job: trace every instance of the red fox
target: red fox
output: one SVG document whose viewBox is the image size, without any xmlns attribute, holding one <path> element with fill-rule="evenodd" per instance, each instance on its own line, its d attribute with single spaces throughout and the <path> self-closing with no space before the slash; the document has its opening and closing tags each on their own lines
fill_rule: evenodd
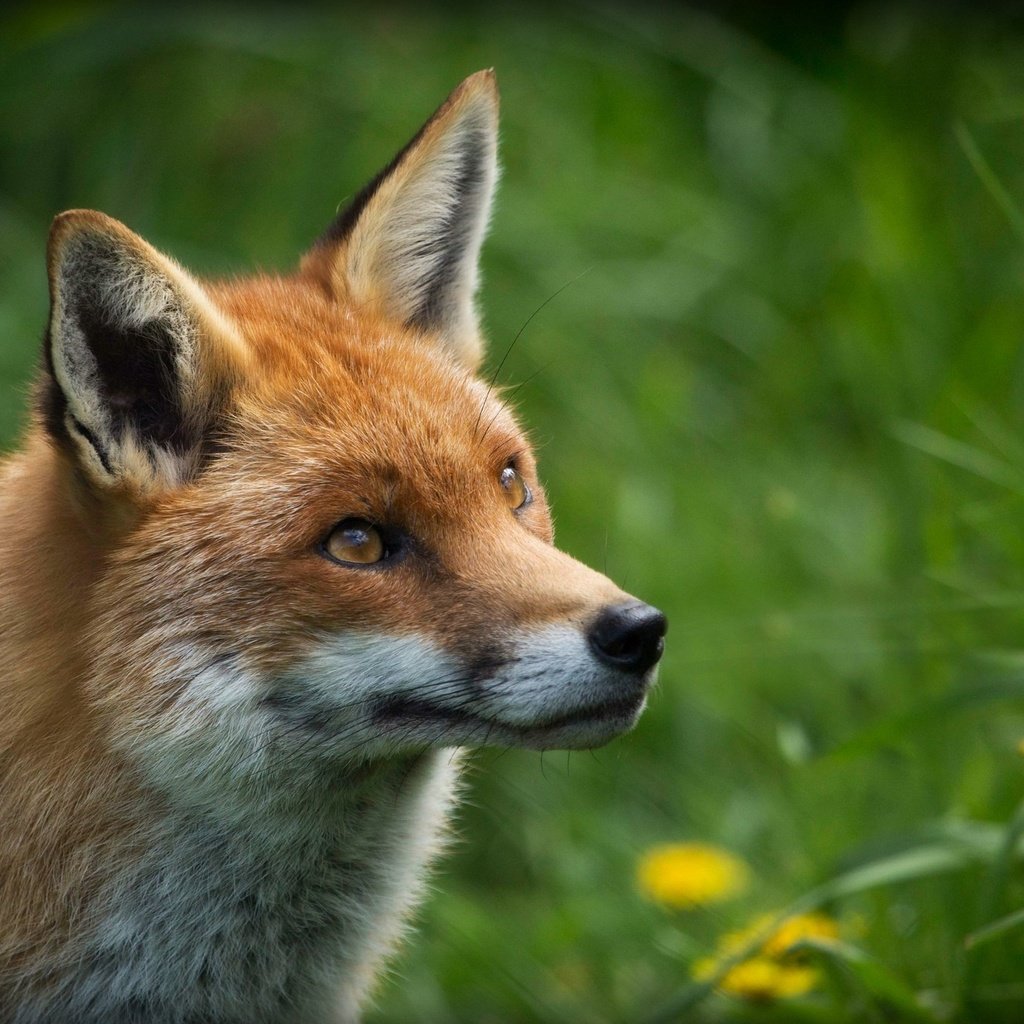
<svg viewBox="0 0 1024 1024">
<path fill-rule="evenodd" d="M 400 936 L 456 797 L 460 749 L 490 745 L 543 749 L 594 747 L 631 728 L 641 711 L 663 648 L 665 616 L 553 547 L 551 521 L 528 442 L 500 395 L 474 374 L 482 354 L 475 300 L 478 259 L 496 179 L 497 91 L 491 71 L 465 80 L 410 142 L 331 224 L 292 273 L 202 284 L 113 218 L 74 210 L 56 217 L 47 249 L 52 312 L 23 448 L 0 467 L 0 1021 L 12 1024 L 307 1024 L 356 1020 L 381 965 Z"/>
</svg>

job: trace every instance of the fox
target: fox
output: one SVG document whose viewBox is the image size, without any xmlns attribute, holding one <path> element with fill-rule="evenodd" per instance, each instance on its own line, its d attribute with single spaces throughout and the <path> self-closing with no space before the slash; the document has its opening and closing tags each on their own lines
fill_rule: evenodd
<svg viewBox="0 0 1024 1024">
<path fill-rule="evenodd" d="M 358 1021 L 423 895 L 427 872 L 448 841 L 466 751 L 483 747 L 592 749 L 631 729 L 644 708 L 664 647 L 666 616 L 554 547 L 551 517 L 530 445 L 503 396 L 480 375 L 483 345 L 477 302 L 478 264 L 497 179 L 498 92 L 493 70 L 464 80 L 392 161 L 340 212 L 290 272 L 201 281 L 118 221 L 97 211 L 72 210 L 56 216 L 48 241 L 49 318 L 22 443 L 0 467 L 0 1015 L 5 1024 L 311 1024 Z"/>
</svg>

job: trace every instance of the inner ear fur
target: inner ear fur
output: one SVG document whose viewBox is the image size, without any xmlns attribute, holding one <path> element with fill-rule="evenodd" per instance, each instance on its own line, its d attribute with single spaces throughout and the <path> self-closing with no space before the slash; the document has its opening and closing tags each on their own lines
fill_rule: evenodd
<svg viewBox="0 0 1024 1024">
<path fill-rule="evenodd" d="M 493 71 L 481 71 L 462 82 L 403 150 L 363 189 L 349 207 L 336 218 L 303 261 L 303 270 L 320 278 L 337 298 L 424 331 L 467 367 L 476 368 L 483 351 L 474 299 L 478 283 L 479 253 L 487 227 L 498 173 L 497 156 L 498 94 Z"/>
<path fill-rule="evenodd" d="M 197 283 L 179 266 L 114 219 L 92 211 L 68 211 L 54 220 L 47 255 L 52 310 L 44 351 L 46 373 L 37 396 L 43 421 L 52 437 L 76 458 L 90 480 L 99 485 L 143 492 L 183 483 L 199 471 L 208 430 L 246 356 L 243 344 Z"/>
</svg>

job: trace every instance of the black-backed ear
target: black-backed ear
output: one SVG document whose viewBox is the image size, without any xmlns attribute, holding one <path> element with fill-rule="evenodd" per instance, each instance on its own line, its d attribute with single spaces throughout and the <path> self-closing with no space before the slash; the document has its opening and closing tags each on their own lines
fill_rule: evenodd
<svg viewBox="0 0 1024 1024">
<path fill-rule="evenodd" d="M 51 314 L 45 349 L 46 376 L 39 394 L 43 419 L 54 440 L 73 453 L 94 484 L 144 493 L 180 484 L 193 476 L 201 463 L 206 435 L 244 355 L 244 346 L 189 274 L 114 219 L 92 211 L 69 211 L 57 217 L 51 230 L 48 250 Z"/>
<path fill-rule="evenodd" d="M 323 278 L 337 297 L 432 334 L 463 363 L 475 369 L 483 351 L 474 299 L 477 286 L 479 253 L 488 222 L 497 173 L 498 95 L 493 71 L 482 71 L 464 80 L 413 139 L 332 224 L 304 260 L 302 268 Z"/>
</svg>

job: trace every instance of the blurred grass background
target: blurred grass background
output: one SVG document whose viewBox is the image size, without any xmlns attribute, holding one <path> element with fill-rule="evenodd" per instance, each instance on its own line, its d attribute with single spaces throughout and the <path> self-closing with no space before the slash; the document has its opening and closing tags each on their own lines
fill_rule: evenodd
<svg viewBox="0 0 1024 1024">
<path fill-rule="evenodd" d="M 971 951 L 964 937 L 1024 904 L 1013 815 L 1024 791 L 1024 279 L 1024 29 L 1010 19 L 955 6 L 825 5 L 813 22 L 777 6 L 648 9 L 593 5 L 517 8 L 140 8 L 88 3 L 7 8 L 0 30 L 0 440 L 14 444 L 47 308 L 43 252 L 50 217 L 69 206 L 104 209 L 202 275 L 290 267 L 342 203 L 393 155 L 462 76 L 495 65 L 503 97 L 503 185 L 484 259 L 484 303 L 495 367 L 527 317 L 572 280 L 528 325 L 501 371 L 537 441 L 563 547 L 668 612 L 672 627 L 659 690 L 635 733 L 595 754 L 477 754 L 458 847 L 443 863 L 431 898 L 370 1022 L 542 1021 L 1024 1019 L 1024 929 L 1008 925 Z M 893 856 L 904 868 L 827 905 L 849 937 L 917 1000 L 907 1006 L 853 969 L 801 1001 L 756 1005 L 717 995 L 679 1010 L 692 965 L 726 931 L 787 904 L 836 874 Z M 638 858 L 656 842 L 710 841 L 751 864 L 754 884 L 735 901 L 674 913 L 645 899 L 633 879 Z"/>
</svg>

